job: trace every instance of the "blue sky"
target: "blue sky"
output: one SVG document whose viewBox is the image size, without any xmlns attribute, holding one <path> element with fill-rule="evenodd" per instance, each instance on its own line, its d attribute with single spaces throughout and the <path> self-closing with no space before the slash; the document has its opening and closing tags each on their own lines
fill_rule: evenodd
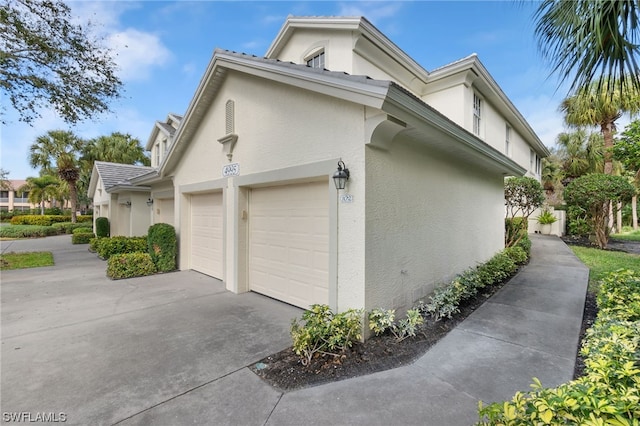
<svg viewBox="0 0 640 426">
<path fill-rule="evenodd" d="M 263 56 L 288 15 L 307 16 L 364 16 L 428 71 L 475 53 L 547 146 L 553 146 L 556 135 L 565 130 L 557 108 L 566 92 L 563 88 L 557 90 L 558 77 L 551 76 L 537 51 L 532 17 L 537 3 L 517 1 L 353 1 L 277 2 L 186 1 L 174 2 L 152 1 L 74 1 L 69 3 L 75 16 L 81 22 L 89 19 L 97 25 L 97 29 L 117 55 L 120 76 L 124 83 L 124 97 L 112 103 L 113 113 L 70 127 L 48 110 L 42 111 L 43 117 L 30 126 L 18 121 L 14 112 L 9 109 L 1 135 L 1 167 L 10 172 L 10 179 L 22 179 L 39 173 L 29 167 L 27 159 L 29 145 L 40 135 L 54 129 L 71 130 L 83 138 L 91 138 L 117 131 L 131 134 L 145 144 L 156 120 L 164 120 L 169 112 L 184 114 L 215 47 Z"/>
</svg>

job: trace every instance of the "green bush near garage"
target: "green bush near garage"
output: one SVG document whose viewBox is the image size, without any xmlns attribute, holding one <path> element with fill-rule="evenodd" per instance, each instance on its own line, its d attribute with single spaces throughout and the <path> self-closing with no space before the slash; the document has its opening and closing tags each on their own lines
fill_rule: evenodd
<svg viewBox="0 0 640 426">
<path fill-rule="evenodd" d="M 95 250 L 100 257 L 106 260 L 112 256 L 117 254 L 138 253 L 147 253 L 147 237 L 133 237 L 115 236 L 117 237 L 103 238 L 98 238 L 95 244 Z"/>
<path fill-rule="evenodd" d="M 91 239 L 95 238 L 95 234 L 92 233 L 94 232 L 74 232 L 72 236 L 71 235 L 72 244 L 87 244 L 89 243 Z M 80 230 L 82 230 L 81 227 Z"/>
<path fill-rule="evenodd" d="M 148 231 L 147 242 L 148 240 L 148 252 L 157 268 L 158 272 L 168 272 L 176 269 L 177 243 L 176 231 L 172 225 L 164 223 L 158 223 L 151 226 Z"/>
<path fill-rule="evenodd" d="M 107 277 L 114 279 L 132 278 L 142 276 L 152 275 L 156 273 L 156 268 L 149 254 L 147 253 L 123 253 L 121 254 L 115 254 L 110 257 L 107 263 Z"/>
<path fill-rule="evenodd" d="M 98 238 L 109 237 L 110 235 L 110 226 L 108 218 L 104 217 L 98 217 L 95 222 L 96 230 L 96 235 Z"/>
<path fill-rule="evenodd" d="M 83 227 L 79 227 L 72 230 L 72 234 L 88 233 L 92 233 L 93 235 L 93 231 L 92 228 L 84 226 Z"/>
</svg>

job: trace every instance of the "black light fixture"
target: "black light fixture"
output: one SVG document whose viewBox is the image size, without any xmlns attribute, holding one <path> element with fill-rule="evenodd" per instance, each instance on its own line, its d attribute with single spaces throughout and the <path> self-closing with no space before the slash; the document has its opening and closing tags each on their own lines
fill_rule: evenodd
<svg viewBox="0 0 640 426">
<path fill-rule="evenodd" d="M 124 203 L 126 207 L 130 208 L 132 204 L 131 205 L 131 201 L 127 201 Z"/>
<path fill-rule="evenodd" d="M 346 183 L 349 179 L 350 175 L 349 171 L 342 160 L 338 160 L 338 167 L 337 171 L 333 175 L 334 182 L 337 190 L 345 189 Z"/>
<path fill-rule="evenodd" d="M 149 198 L 146 203 L 147 205 L 147 206 L 151 207 L 153 204 L 154 200 L 151 198 Z"/>
</svg>

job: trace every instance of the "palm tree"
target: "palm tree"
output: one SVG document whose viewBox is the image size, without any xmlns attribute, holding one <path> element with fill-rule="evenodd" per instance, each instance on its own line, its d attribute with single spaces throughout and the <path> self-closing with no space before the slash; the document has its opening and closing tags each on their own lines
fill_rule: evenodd
<svg viewBox="0 0 640 426">
<path fill-rule="evenodd" d="M 84 141 L 79 138 L 70 131 L 54 130 L 37 138 L 30 148 L 29 161 L 32 167 L 40 167 L 44 173 L 57 173 L 60 179 L 68 184 L 71 208 L 71 219 L 74 224 L 76 222 L 77 196 L 77 188 L 76 184 L 80 174 L 79 162 L 78 157 L 82 149 Z"/>
<path fill-rule="evenodd" d="M 640 55 L 640 3 L 636 0 L 574 0 L 570 1 L 558 0 L 542 0 L 533 16 L 537 21 L 535 31 L 538 41 L 538 46 L 544 58 L 548 60 L 553 71 L 561 74 L 561 83 L 572 77 L 571 91 L 597 83 L 599 90 L 605 82 L 610 94 L 615 85 L 620 89 L 629 86 L 640 92 L 640 67 L 637 59 Z"/>
<path fill-rule="evenodd" d="M 585 174 L 590 173 L 602 172 L 603 168 L 602 145 L 603 147 L 602 135 L 595 133 L 588 134 L 584 129 L 579 129 L 574 132 L 559 134 L 556 140 L 558 147 L 557 154 L 562 165 L 563 175 L 562 183 L 566 185 L 572 180 Z"/>
<path fill-rule="evenodd" d="M 606 86 L 596 82 L 580 90 L 575 94 L 565 99 L 560 107 L 565 116 L 565 121 L 568 125 L 576 127 L 589 126 L 599 126 L 604 140 L 604 174 L 613 174 L 613 159 L 612 152 L 614 143 L 615 123 L 623 113 L 637 114 L 640 110 L 640 90 L 633 89 L 629 84 L 625 83 L 622 91 L 616 86 L 615 90 L 609 90 Z"/>
<path fill-rule="evenodd" d="M 44 206 L 45 202 L 54 198 L 58 195 L 58 189 L 60 182 L 55 176 L 47 175 L 39 177 L 28 177 L 26 180 L 26 184 L 20 187 L 18 191 L 27 192 L 29 193 L 28 200 L 35 205 L 40 205 L 41 215 L 44 215 Z"/>
<path fill-rule="evenodd" d="M 125 164 L 135 164 L 149 166 L 151 161 L 146 155 L 143 147 L 138 139 L 134 138 L 129 134 L 123 134 L 118 132 L 114 132 L 109 136 L 102 136 L 88 141 L 84 148 L 82 157 L 83 161 L 89 161 L 92 163 L 95 161 L 104 161 Z"/>
</svg>

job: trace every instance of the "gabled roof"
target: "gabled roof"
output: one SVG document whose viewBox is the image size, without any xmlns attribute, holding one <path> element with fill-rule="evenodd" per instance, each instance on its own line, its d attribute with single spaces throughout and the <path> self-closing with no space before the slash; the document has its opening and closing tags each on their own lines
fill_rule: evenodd
<svg viewBox="0 0 640 426">
<path fill-rule="evenodd" d="M 120 189 L 139 190 L 148 190 L 148 188 L 139 187 L 132 184 L 129 180 L 134 178 L 154 171 L 154 168 L 146 166 L 131 165 L 116 163 L 95 161 L 88 190 L 88 196 L 92 198 L 99 179 L 102 179 L 103 185 L 107 193 L 115 192 Z"/>
<path fill-rule="evenodd" d="M 429 93 L 429 86 L 434 84 L 456 74 L 467 72 L 471 72 L 474 78 L 473 83 L 491 103 L 496 109 L 508 119 L 509 123 L 517 129 L 522 135 L 526 135 L 528 143 L 532 144 L 538 153 L 544 156 L 551 155 L 548 149 L 542 142 L 523 116 L 521 114 L 502 90 L 475 53 L 438 68 L 432 71 L 429 76 L 427 86 L 427 93 Z"/>
<path fill-rule="evenodd" d="M 182 115 L 177 114 L 173 113 L 169 113 L 166 120 L 164 122 L 160 121 L 156 121 L 146 144 L 145 149 L 150 152 L 156 139 L 159 133 L 163 134 L 168 138 L 166 139 L 171 139 L 175 133 L 177 128 L 182 120 Z M 176 123 L 176 127 L 171 125 L 172 122 Z"/>
<path fill-rule="evenodd" d="M 425 142 L 451 154 L 463 156 L 471 161 L 511 175 L 522 175 L 526 170 L 509 158 L 499 152 L 471 133 L 459 126 L 398 84 L 385 80 L 377 80 L 364 76 L 356 76 L 345 73 L 318 69 L 298 64 L 217 49 L 196 91 L 166 156 L 159 168 L 159 178 L 167 176 L 178 161 L 204 117 L 210 105 L 224 82 L 226 74 L 230 71 L 237 71 L 259 77 L 269 81 L 274 81 L 382 110 L 399 119 L 411 124 L 416 135 L 420 134 Z M 429 132 L 443 136 L 456 142 L 445 145 L 430 136 L 424 137 Z"/>
<path fill-rule="evenodd" d="M 353 33 L 357 33 L 363 38 L 371 41 L 388 56 L 401 65 L 412 72 L 419 80 L 425 81 L 429 74 L 426 70 L 379 30 L 369 21 L 363 16 L 348 17 L 340 16 L 330 16 L 326 17 L 316 16 L 288 16 L 288 17 L 266 53 L 265 57 L 275 59 L 297 29 L 325 29 L 349 31 Z M 359 50 L 356 44 L 354 51 Z"/>
</svg>

